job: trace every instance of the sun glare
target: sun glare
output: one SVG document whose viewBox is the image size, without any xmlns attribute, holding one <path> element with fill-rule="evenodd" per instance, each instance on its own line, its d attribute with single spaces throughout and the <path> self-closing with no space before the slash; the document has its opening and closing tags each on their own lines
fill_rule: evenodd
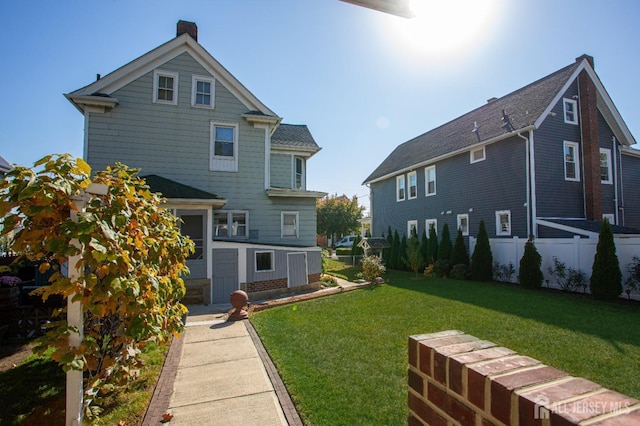
<svg viewBox="0 0 640 426">
<path fill-rule="evenodd" d="M 501 0 L 411 0 L 411 7 L 415 14 L 413 19 L 393 18 L 392 33 L 398 40 L 398 47 L 402 47 L 412 53 L 430 56 L 448 56 L 463 53 L 482 43 L 492 31 L 492 23 L 496 23 L 500 10 Z"/>
</svg>

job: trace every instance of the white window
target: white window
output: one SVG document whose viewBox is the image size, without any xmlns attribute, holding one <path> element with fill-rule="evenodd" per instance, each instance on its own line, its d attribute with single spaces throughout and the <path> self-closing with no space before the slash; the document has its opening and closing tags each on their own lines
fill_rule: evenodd
<svg viewBox="0 0 640 426">
<path fill-rule="evenodd" d="M 436 171 L 435 166 L 430 166 L 425 168 L 425 187 L 426 196 L 436 195 Z"/>
<path fill-rule="evenodd" d="M 463 236 L 468 236 L 469 234 L 469 215 L 467 214 L 460 214 L 458 215 L 457 216 L 457 228 L 461 231 Z"/>
<path fill-rule="evenodd" d="M 293 189 L 297 189 L 300 190 L 305 188 L 305 162 L 304 158 L 300 157 L 294 157 L 294 163 L 293 167 L 294 171 L 293 176 Z"/>
<path fill-rule="evenodd" d="M 274 251 L 255 251 L 255 271 L 259 272 L 275 271 L 274 265 Z"/>
<path fill-rule="evenodd" d="M 610 225 L 616 224 L 615 223 L 615 215 L 613 214 L 603 214 L 602 217 L 604 222 L 604 219 L 607 219 Z"/>
<path fill-rule="evenodd" d="M 477 148 L 470 151 L 470 163 L 474 163 L 479 162 L 485 160 L 485 147 L 483 146 L 484 147 Z"/>
<path fill-rule="evenodd" d="M 577 101 L 572 99 L 567 99 L 563 99 L 564 118 L 564 122 L 568 124 L 572 124 L 576 125 L 578 124 L 578 120 Z"/>
<path fill-rule="evenodd" d="M 405 191 L 405 175 L 401 175 L 396 177 L 396 187 L 397 201 L 404 201 L 406 196 Z"/>
<path fill-rule="evenodd" d="M 574 142 L 570 142 L 564 141 L 564 162 L 565 180 L 574 181 L 580 181 L 579 170 L 579 157 L 578 144 Z"/>
<path fill-rule="evenodd" d="M 215 88 L 215 80 L 210 77 L 192 75 L 192 92 L 191 105 L 195 107 L 213 108 L 215 96 L 214 92 Z"/>
<path fill-rule="evenodd" d="M 158 70 L 154 70 L 154 85 L 153 102 L 166 104 L 177 105 L 178 95 L 178 72 L 173 72 Z"/>
<path fill-rule="evenodd" d="M 214 224 L 214 237 L 229 238 L 248 238 L 248 221 L 249 213 L 245 211 L 216 211 L 213 216 Z"/>
<path fill-rule="evenodd" d="M 210 127 L 210 149 L 211 155 L 210 166 L 210 170 L 219 171 L 238 171 L 238 124 L 217 123 L 212 121 Z"/>
<path fill-rule="evenodd" d="M 425 227 L 427 235 L 428 237 L 430 234 L 430 230 L 432 227 L 435 231 L 437 236 L 437 219 L 426 219 L 425 223 Z"/>
<path fill-rule="evenodd" d="M 496 211 L 496 235 L 500 236 L 511 235 L 511 215 L 510 210 L 505 210 L 503 211 Z"/>
<path fill-rule="evenodd" d="M 417 198 L 417 174 L 415 171 L 408 173 L 408 182 L 409 186 L 408 199 L 413 199 Z"/>
<path fill-rule="evenodd" d="M 606 184 L 612 184 L 611 169 L 611 149 L 600 148 L 600 171 L 601 183 Z"/>
<path fill-rule="evenodd" d="M 298 228 L 299 220 L 299 212 L 281 212 L 281 238 L 298 238 L 299 234 L 299 226 Z"/>
<path fill-rule="evenodd" d="M 415 232 L 417 236 L 418 229 L 417 226 L 417 220 L 411 220 L 407 222 L 407 238 L 410 238 L 413 234 Z"/>
</svg>

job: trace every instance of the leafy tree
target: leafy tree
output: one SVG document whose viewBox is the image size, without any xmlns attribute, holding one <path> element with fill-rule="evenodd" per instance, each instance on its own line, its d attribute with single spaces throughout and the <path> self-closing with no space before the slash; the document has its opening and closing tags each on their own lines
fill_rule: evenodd
<svg viewBox="0 0 640 426">
<path fill-rule="evenodd" d="M 400 256 L 400 246 L 401 244 L 398 232 L 397 230 L 394 230 L 392 244 L 391 248 L 390 263 L 390 268 L 394 269 L 398 269 Z"/>
<path fill-rule="evenodd" d="M 350 200 L 346 195 L 339 196 L 336 194 L 332 196 L 327 196 L 321 199 L 317 200 L 316 206 L 317 212 L 317 234 L 326 235 L 330 237 L 339 236 L 355 233 L 359 230 L 360 226 L 359 220 L 362 218 L 364 207 L 359 206 L 357 197 L 353 196 Z"/>
<path fill-rule="evenodd" d="M 488 236 L 484 220 L 481 219 L 478 232 L 476 245 L 471 260 L 471 279 L 477 281 L 491 281 L 493 277 L 492 264 L 493 266 L 493 259 Z"/>
<path fill-rule="evenodd" d="M 532 237 L 531 236 L 525 245 L 523 256 L 520 261 L 519 280 L 521 285 L 526 288 L 536 289 L 541 287 L 544 277 L 541 269 L 542 259 L 536 248 Z"/>
<path fill-rule="evenodd" d="M 63 318 L 51 323 L 45 336 L 40 339 L 36 351 L 42 354 L 49 346 L 55 349 L 51 357 L 66 370 L 72 369 L 84 371 L 85 407 L 87 415 L 98 414 L 101 398 L 114 389 L 121 388 L 135 378 L 137 370 L 142 367 L 141 350 L 148 341 L 166 342 L 171 335 L 183 331 L 182 317 L 188 310 L 179 302 L 186 292 L 181 275 L 189 271 L 185 266 L 186 258 L 193 249 L 193 242 L 180 234 L 177 218 L 168 210 L 160 207 L 162 200 L 158 194 L 151 193 L 142 179 L 136 176 L 137 171 L 118 164 L 90 178 L 91 168 L 83 161 L 67 154 L 44 157 L 33 165 L 40 170 L 17 166 L 0 181 L 0 214 L 4 225 L 0 234 L 5 235 L 16 229 L 10 248 L 30 260 L 40 264 L 40 272 L 54 271 L 50 279 L 51 285 L 41 288 L 44 300 L 53 294 L 71 298 L 82 305 L 84 316 L 83 338 L 78 348 L 69 346 L 68 335 L 75 330 Z M 84 212 L 78 212 L 72 198 L 88 188 L 91 182 L 108 186 L 108 194 L 94 197 L 88 201 Z M 80 261 L 68 266 L 79 273 L 77 281 L 64 276 L 58 268 L 74 255 L 80 255 Z M 77 212 L 77 221 L 72 220 L 70 212 Z"/>
<path fill-rule="evenodd" d="M 422 256 L 421 248 L 419 239 L 416 232 L 414 230 L 411 236 L 407 242 L 406 256 L 404 259 L 405 264 L 414 272 L 417 277 L 418 271 L 422 268 L 424 264 L 424 260 Z"/>
<path fill-rule="evenodd" d="M 444 223 L 441 234 L 441 240 L 438 249 L 438 260 L 445 260 L 449 261 L 451 256 L 452 250 L 452 246 L 448 224 Z"/>
<path fill-rule="evenodd" d="M 436 231 L 435 227 L 432 223 L 429 228 L 428 251 L 429 256 L 428 261 L 429 264 L 433 264 L 438 257 L 438 243 Z"/>
<path fill-rule="evenodd" d="M 592 268 L 592 274 L 590 280 L 590 289 L 593 296 L 599 300 L 616 300 L 622 291 L 622 275 L 620 269 L 612 230 L 607 219 L 605 219 L 602 225 Z"/>
<path fill-rule="evenodd" d="M 469 265 L 469 259 L 461 230 L 459 228 L 456 239 L 451 256 L 451 265 L 454 266 L 460 264 Z"/>
</svg>

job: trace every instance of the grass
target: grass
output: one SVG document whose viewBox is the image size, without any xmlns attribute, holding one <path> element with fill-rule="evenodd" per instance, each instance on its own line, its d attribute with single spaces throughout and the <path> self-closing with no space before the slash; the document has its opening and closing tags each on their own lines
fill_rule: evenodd
<svg viewBox="0 0 640 426">
<path fill-rule="evenodd" d="M 437 279 L 414 280 L 412 274 L 392 271 L 386 275 L 389 284 L 254 313 L 251 320 L 273 359 L 306 424 L 313 425 L 356 424 L 405 424 L 407 414 L 407 336 L 456 329 L 509 348 L 573 375 L 587 378 L 611 389 L 640 398 L 640 317 L 639 306 L 614 303 L 600 303 L 586 297 L 546 291 L 525 290 L 513 285 Z"/>
<path fill-rule="evenodd" d="M 15 368 L 0 374 L 0 398 L 3 408 L 0 412 L 0 425 L 65 425 L 65 374 L 56 362 L 45 356 L 37 357 L 32 355 Z M 105 400 L 104 412 L 99 419 L 90 422 L 86 417 L 84 423 L 90 425 L 115 425 L 122 420 L 127 426 L 140 425 L 149 403 L 158 377 L 161 371 L 168 346 L 148 345 L 143 354 L 144 365 L 139 380 L 130 385 L 128 389 L 110 396 Z"/>
<path fill-rule="evenodd" d="M 344 263 L 336 259 L 333 259 L 329 257 L 324 257 L 323 260 L 325 268 L 326 273 L 332 275 L 354 282 L 358 279 L 357 274 L 361 272 L 361 268 L 352 266 Z"/>
</svg>

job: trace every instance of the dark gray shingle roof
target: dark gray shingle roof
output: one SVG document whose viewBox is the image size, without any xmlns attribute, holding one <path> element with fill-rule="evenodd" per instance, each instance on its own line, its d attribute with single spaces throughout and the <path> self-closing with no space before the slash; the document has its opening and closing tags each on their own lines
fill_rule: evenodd
<svg viewBox="0 0 640 426">
<path fill-rule="evenodd" d="M 321 149 L 316 143 L 307 126 L 305 125 L 294 125 L 281 123 L 273 134 L 271 140 L 273 146 L 278 146 L 309 149 L 317 151 Z"/>
<path fill-rule="evenodd" d="M 509 94 L 488 103 L 464 115 L 399 145 L 365 180 L 365 183 L 393 173 L 399 170 L 437 158 L 446 154 L 467 148 L 480 142 L 490 140 L 515 130 L 523 129 L 535 123 L 580 64 L 576 62 Z M 503 127 L 503 110 L 507 115 L 512 128 Z M 472 132 L 475 123 L 478 127 L 478 136 Z"/>
<path fill-rule="evenodd" d="M 220 196 L 186 185 L 180 183 L 157 175 L 148 175 L 143 177 L 152 192 L 156 192 L 161 193 L 163 197 L 170 199 L 200 199 L 204 200 L 215 199 L 223 199 Z"/>
</svg>

